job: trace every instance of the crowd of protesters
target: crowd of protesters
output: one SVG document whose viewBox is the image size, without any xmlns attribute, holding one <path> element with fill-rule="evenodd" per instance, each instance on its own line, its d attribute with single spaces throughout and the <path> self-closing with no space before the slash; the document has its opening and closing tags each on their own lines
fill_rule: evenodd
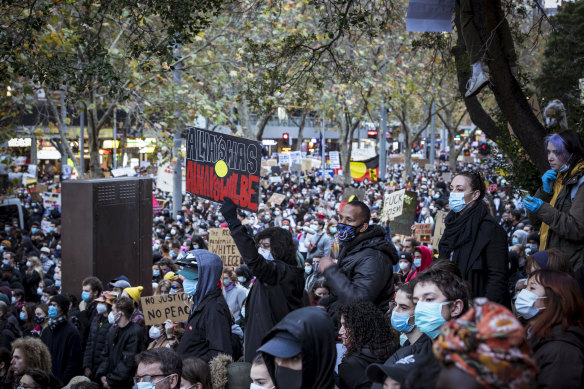
<svg viewBox="0 0 584 389">
<path fill-rule="evenodd" d="M 18 193 L 25 210 L 25 229 L 16 219 L 6 222 L 0 234 L 1 267 L 0 296 L 0 388 L 284 388 L 536 388 L 584 388 L 584 188 L 584 150 L 580 136 L 569 130 L 545 139 L 551 169 L 543 175 L 541 188 L 532 196 L 523 196 L 486 162 L 469 167 L 460 163 L 450 182 L 443 181 L 447 168 L 440 162 L 434 171 L 415 166 L 412 176 L 405 176 L 401 165 L 390 166 L 386 182 L 353 182 L 352 186 L 362 190 L 363 197 L 342 202 L 345 187 L 314 171 L 301 174 L 283 173 L 279 183 L 265 184 L 258 213 L 244 212 L 227 197 L 221 204 L 185 195 L 177 216 L 171 216 L 173 198 L 157 189 L 154 194 L 162 205 L 152 220 L 152 287 L 155 295 L 186 293 L 192 308 L 187 321 L 147 326 L 140 305 L 144 285 L 134 285 L 122 274 L 111 280 L 101 280 L 88 273 L 76 293 L 61 293 L 61 244 L 60 209 L 46 209 L 23 189 Z M 416 192 L 418 205 L 414 222 L 435 225 L 438 211 L 448 211 L 438 248 L 391 232 L 391 222 L 382 218 L 384 194 L 404 188 Z M 224 267 L 219 255 L 208 250 L 210 228 L 229 228 L 241 256 L 241 267 Z M 273 192 L 286 196 L 280 205 L 267 202 Z"/>
</svg>

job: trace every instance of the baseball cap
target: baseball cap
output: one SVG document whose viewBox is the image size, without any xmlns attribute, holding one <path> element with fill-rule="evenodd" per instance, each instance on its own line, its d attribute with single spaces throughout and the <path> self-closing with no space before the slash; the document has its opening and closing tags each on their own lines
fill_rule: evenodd
<svg viewBox="0 0 584 389">
<path fill-rule="evenodd" d="M 186 279 L 194 280 L 199 278 L 198 273 L 198 265 L 195 254 L 196 250 L 192 250 L 188 252 L 187 251 L 186 255 L 176 261 L 176 264 L 182 268 L 176 274 L 180 275 Z"/>
<path fill-rule="evenodd" d="M 284 358 L 290 358 L 299 354 L 302 352 L 301 343 L 293 336 L 287 332 L 277 332 L 276 335 L 260 347 L 257 351 L 266 353 L 275 357 Z"/>
<path fill-rule="evenodd" d="M 400 259 L 404 259 L 410 262 L 414 261 L 413 260 L 413 257 L 411 253 L 409 252 L 401 252 L 399 258 Z"/>
<path fill-rule="evenodd" d="M 386 378 L 389 377 L 398 382 L 403 383 L 408 374 L 415 366 L 420 355 L 411 354 L 400 359 L 394 362 L 387 362 L 384 364 L 372 364 L 367 367 L 366 372 L 367 376 L 371 382 L 383 384 Z"/>
<path fill-rule="evenodd" d="M 126 281 L 122 280 L 116 280 L 118 281 L 112 280 L 113 281 L 108 284 L 112 287 L 120 288 L 121 290 L 131 287 L 130 283 Z"/>
</svg>

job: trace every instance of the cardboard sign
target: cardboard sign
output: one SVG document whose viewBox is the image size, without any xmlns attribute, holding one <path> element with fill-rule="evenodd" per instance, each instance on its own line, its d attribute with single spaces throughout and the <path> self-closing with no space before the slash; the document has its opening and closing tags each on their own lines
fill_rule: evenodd
<svg viewBox="0 0 584 389">
<path fill-rule="evenodd" d="M 114 177 L 122 177 L 126 176 L 131 177 L 136 175 L 137 174 L 134 168 L 132 167 L 121 167 L 123 168 L 119 168 L 111 170 L 111 175 Z"/>
<path fill-rule="evenodd" d="M 185 321 L 187 321 L 190 314 L 191 305 L 188 299 L 188 294 L 182 293 L 142 297 L 141 298 L 142 309 L 145 319 L 146 325 L 156 325 L 163 324 L 166 320 L 170 320 L 174 323 Z"/>
<path fill-rule="evenodd" d="M 403 213 L 403 205 L 405 194 L 405 189 L 404 189 L 385 195 L 385 196 L 382 214 L 382 221 L 392 220 L 399 216 Z"/>
<path fill-rule="evenodd" d="M 432 225 L 430 224 L 414 224 L 415 228 L 414 233 L 415 239 L 420 242 L 431 242 L 432 234 Z"/>
<path fill-rule="evenodd" d="M 410 191 L 406 191 L 403 202 L 403 207 L 402 214 L 394 219 L 391 223 L 391 231 L 392 233 L 410 236 L 411 234 L 411 227 L 416 217 L 417 203 L 417 193 Z"/>
<path fill-rule="evenodd" d="M 270 184 L 277 183 L 281 183 L 282 181 L 281 177 L 279 176 L 273 176 L 269 178 L 269 182 Z"/>
<path fill-rule="evenodd" d="M 294 164 L 299 164 L 299 166 L 302 162 L 302 156 L 300 151 L 292 151 L 288 154 L 290 155 L 291 163 Z"/>
<path fill-rule="evenodd" d="M 283 201 L 284 201 L 286 197 L 284 194 L 274 193 L 273 193 L 270 198 L 269 197 L 268 203 L 279 205 L 281 205 Z"/>
<path fill-rule="evenodd" d="M 430 171 L 434 171 L 436 169 L 435 165 L 431 164 L 425 164 L 425 170 Z"/>
<path fill-rule="evenodd" d="M 301 163 L 292 163 L 290 169 L 290 171 L 295 172 L 301 172 L 302 167 Z"/>
<path fill-rule="evenodd" d="M 496 184 L 490 184 L 488 188 L 488 191 L 492 193 L 495 192 L 497 192 L 498 188 L 498 185 Z"/>
<path fill-rule="evenodd" d="M 278 164 L 278 161 L 275 159 L 270 159 L 266 161 L 268 163 L 266 163 L 268 167 L 275 166 L 279 165 Z"/>
<path fill-rule="evenodd" d="M 449 212 L 443 211 L 438 211 L 436 215 L 435 224 L 434 234 L 432 236 L 431 244 L 434 249 L 438 250 L 439 242 L 444 232 L 445 228 L 445 219 L 448 213 Z"/>
<path fill-rule="evenodd" d="M 363 201 L 366 195 L 366 192 L 362 189 L 360 189 L 352 187 L 348 187 L 344 189 L 342 198 L 342 202 L 349 202 L 355 200 Z"/>
<path fill-rule="evenodd" d="M 217 202 L 221 202 L 228 196 L 240 208 L 256 212 L 259 204 L 259 180 L 261 161 L 261 142 L 191 127 L 188 130 L 186 146 L 186 192 L 207 199 Z"/>
<path fill-rule="evenodd" d="M 333 169 L 339 169 L 341 166 L 340 160 L 340 156 L 338 151 L 331 151 L 330 153 L 329 151 L 330 168 Z"/>
<path fill-rule="evenodd" d="M 174 186 L 174 164 L 177 162 L 174 162 L 170 164 L 159 165 L 157 173 L 156 188 L 166 192 L 172 193 Z M 182 186 L 181 190 L 184 194 L 186 190 L 186 170 L 182 169 Z"/>
<path fill-rule="evenodd" d="M 239 267 L 241 262 L 241 256 L 233 239 L 228 228 L 211 228 L 209 231 L 209 250 L 221 257 L 224 266 Z"/>
<path fill-rule="evenodd" d="M 43 202 L 43 206 L 48 209 L 59 208 L 61 207 L 61 193 L 43 192 L 42 195 Z"/>
<path fill-rule="evenodd" d="M 452 180 L 452 173 L 448 172 L 444 172 L 446 173 L 442 173 L 442 175 L 443 181 L 447 184 L 449 184 Z"/>
</svg>

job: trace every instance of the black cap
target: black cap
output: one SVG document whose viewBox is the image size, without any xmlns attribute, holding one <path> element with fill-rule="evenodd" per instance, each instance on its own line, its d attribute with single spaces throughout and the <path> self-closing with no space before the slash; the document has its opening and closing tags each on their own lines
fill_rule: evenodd
<svg viewBox="0 0 584 389">
<path fill-rule="evenodd" d="M 371 382 L 383 384 L 386 378 L 388 377 L 400 383 L 403 383 L 408 374 L 412 371 L 418 362 L 418 359 L 421 359 L 420 355 L 413 354 L 404 357 L 394 362 L 387 362 L 384 364 L 372 364 L 367 367 L 366 372 L 367 376 Z"/>
<path fill-rule="evenodd" d="M 411 253 L 409 252 L 401 251 L 400 254 L 399 259 L 404 259 L 410 262 L 411 264 L 413 261 L 413 257 Z"/>
</svg>

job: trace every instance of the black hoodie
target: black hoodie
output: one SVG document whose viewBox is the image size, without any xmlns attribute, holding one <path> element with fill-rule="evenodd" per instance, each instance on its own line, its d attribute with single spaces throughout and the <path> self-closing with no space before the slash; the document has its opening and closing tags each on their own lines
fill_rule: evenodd
<svg viewBox="0 0 584 389">
<path fill-rule="evenodd" d="M 385 239 L 385 230 L 379 226 L 370 226 L 365 232 L 359 235 L 353 240 L 343 245 L 339 255 L 337 266 L 331 266 L 323 272 L 331 292 L 331 297 L 326 301 L 328 313 L 335 317 L 339 306 L 360 300 L 367 300 L 372 302 L 384 311 L 388 309 L 389 302 L 394 293 L 393 276 L 393 267 L 398 261 L 397 251 L 393 245 Z"/>
<path fill-rule="evenodd" d="M 288 332 L 301 343 L 302 355 L 302 389 L 334 389 L 334 371 L 336 360 L 335 331 L 333 323 L 326 313 L 322 309 L 315 307 L 306 307 L 290 312 L 263 338 L 262 345 L 274 337 L 277 332 Z M 264 359 L 271 377 L 276 383 L 274 357 L 264 353 Z"/>
</svg>

